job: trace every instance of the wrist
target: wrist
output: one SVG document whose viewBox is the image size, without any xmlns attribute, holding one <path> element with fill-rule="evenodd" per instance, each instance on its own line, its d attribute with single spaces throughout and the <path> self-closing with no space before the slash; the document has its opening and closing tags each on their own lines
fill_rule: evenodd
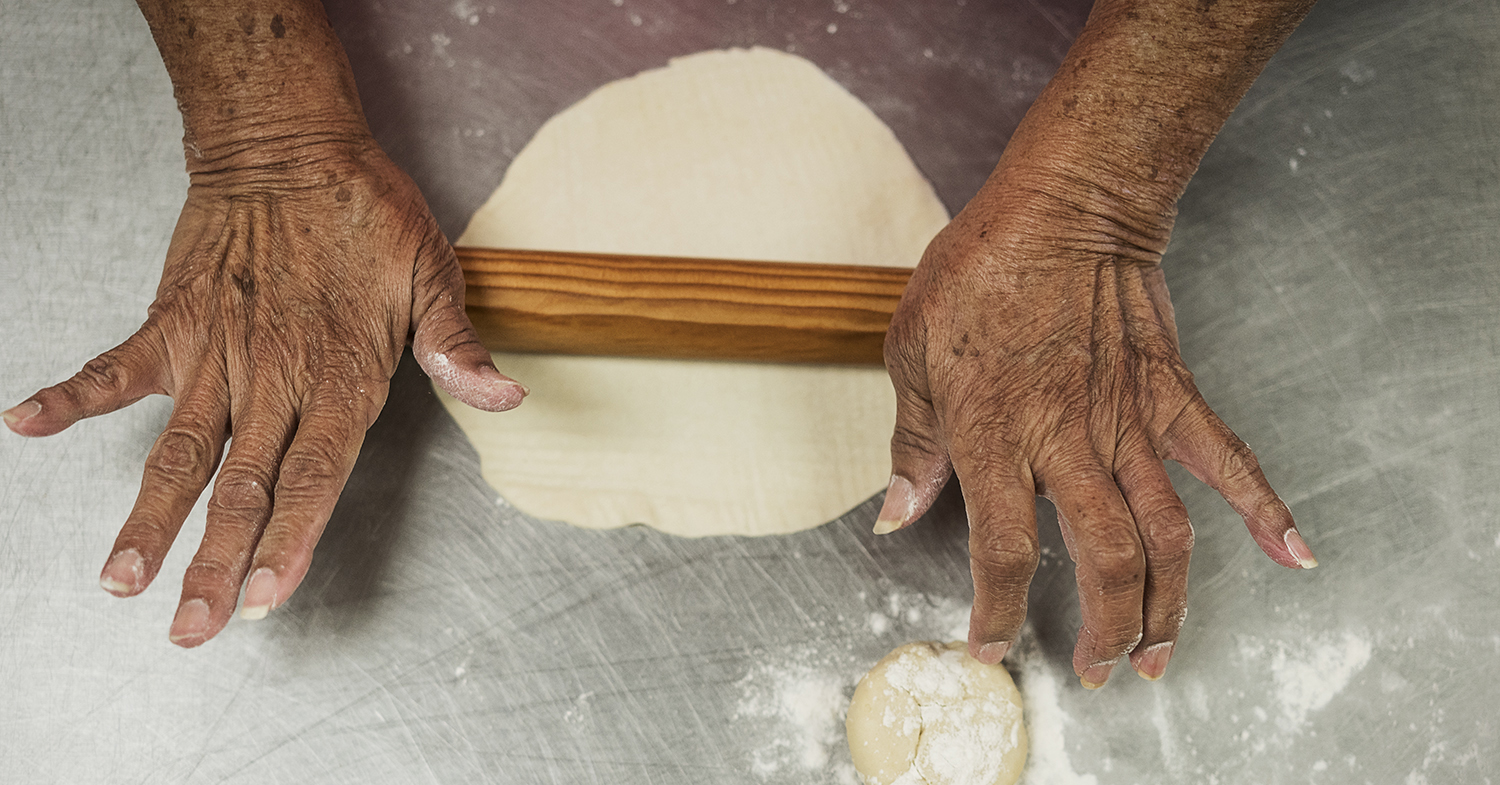
<svg viewBox="0 0 1500 785">
<path fill-rule="evenodd" d="M 348 151 L 357 151 L 374 144 L 350 76 L 347 80 L 334 63 L 305 63 L 299 68 L 261 70 L 230 86 L 190 83 L 176 89 L 184 125 L 184 155 L 188 174 L 269 169 L 292 166 L 312 155 L 334 155 Z"/>
<path fill-rule="evenodd" d="M 1059 241 L 1131 260 L 1156 262 L 1164 250 L 1176 213 L 1176 205 L 1209 145 L 1252 81 L 1309 7 L 1312 0 L 1225 0 L 1206 4 L 1183 0 L 1098 0 L 1087 25 L 1059 69 L 1016 130 L 995 171 L 975 200 L 987 214 L 998 211 L 1019 214 L 1039 230 L 1071 232 Z"/>
<path fill-rule="evenodd" d="M 1143 265 L 1159 265 L 1170 237 L 1176 214 L 1175 198 L 1146 194 L 1104 163 L 1089 157 L 1036 156 L 1005 160 L 953 223 L 955 231 L 994 256 L 1023 260 L 1031 270 L 1053 265 L 1070 268 L 1083 264 L 1092 265 L 1104 259 Z"/>
<path fill-rule="evenodd" d="M 383 151 L 368 133 L 347 133 L 331 128 L 314 130 L 303 128 L 297 134 L 265 139 L 241 137 L 214 147 L 213 152 L 196 159 L 191 148 L 187 152 L 190 189 L 200 192 L 220 192 L 231 195 L 307 192 L 321 188 L 332 193 L 353 182 L 366 180 L 368 175 L 389 163 Z"/>
<path fill-rule="evenodd" d="M 281 122 L 258 121 L 235 126 L 199 128 L 185 131 L 183 142 L 186 168 L 193 184 L 210 184 L 217 181 L 259 177 L 271 179 L 294 179 L 302 171 L 326 165 L 330 162 L 359 159 L 378 146 L 361 118 L 358 122 L 306 118 Z"/>
<path fill-rule="evenodd" d="M 165 63 L 184 122 L 184 152 L 189 173 L 263 169 L 289 165 L 318 147 L 357 145 L 370 136 L 348 61 L 318 0 L 242 0 L 234 4 L 201 0 L 139 0 Z"/>
</svg>

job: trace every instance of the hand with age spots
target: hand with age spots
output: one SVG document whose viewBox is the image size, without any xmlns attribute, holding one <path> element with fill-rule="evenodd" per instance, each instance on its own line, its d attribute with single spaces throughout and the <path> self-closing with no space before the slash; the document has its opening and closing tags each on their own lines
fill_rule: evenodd
<svg viewBox="0 0 1500 785">
<path fill-rule="evenodd" d="M 1192 528 L 1161 461 L 1176 460 L 1222 494 L 1241 515 L 1263 551 L 1288 568 L 1314 565 L 1287 509 L 1268 484 L 1249 449 L 1210 411 L 1179 356 L 1173 313 L 1161 269 L 1151 260 L 1049 247 L 1049 242 L 1072 233 L 1027 207 L 965 211 L 934 240 L 906 293 L 887 338 L 887 363 L 897 390 L 898 413 L 893 445 L 893 483 L 880 516 L 887 530 L 909 523 L 929 506 L 953 472 L 960 480 L 971 523 L 970 552 L 976 594 L 970 636 L 973 655 L 986 662 L 999 662 L 1025 619 L 1027 589 L 1039 559 L 1033 498 L 1040 495 L 1055 504 L 1065 541 L 1076 564 L 1083 621 L 1073 665 L 1087 685 L 1104 684 L 1112 663 L 1126 654 L 1144 677 L 1161 677 L 1184 619 Z"/>
<path fill-rule="evenodd" d="M 1039 558 L 1034 513 L 1036 495 L 1052 500 L 1077 575 L 1082 621 L 1072 665 L 1086 687 L 1100 687 L 1122 656 L 1148 680 L 1162 677 L 1185 619 L 1192 527 L 1162 465 L 1176 460 L 1228 500 L 1262 550 L 1283 567 L 1308 568 L 1317 564 L 1251 451 L 1208 407 L 1179 355 L 1177 331 L 1160 262 L 1183 190 L 1212 138 L 1261 68 L 1311 5 L 1299 0 L 1221 0 L 1216 4 L 1155 0 L 1100 0 L 1057 75 L 1033 105 L 981 192 L 930 245 L 896 311 L 886 341 L 886 362 L 898 396 L 897 422 L 892 442 L 893 476 L 875 531 L 883 534 L 911 524 L 929 507 L 952 474 L 960 481 L 970 522 L 970 550 L 975 596 L 969 631 L 969 652 L 987 664 L 1001 661 L 1025 620 L 1028 589 Z"/>
<path fill-rule="evenodd" d="M 1288 567 L 1315 563 L 1247 448 L 1208 410 L 1182 364 L 1159 262 L 1178 199 L 1212 138 L 1257 74 L 1311 5 L 1310 0 L 1098 0 L 1083 34 L 1017 131 L 989 183 L 929 249 L 893 321 L 886 356 L 899 401 L 892 484 L 877 529 L 887 531 L 914 522 L 955 472 L 970 506 L 976 599 L 969 648 L 986 663 L 1001 659 L 1024 618 L 1026 590 L 1037 560 L 1033 494 L 1054 499 L 1078 570 L 1084 617 L 1074 664 L 1085 683 L 1100 685 L 1121 655 L 1151 679 L 1161 675 L 1183 619 L 1191 529 L 1160 463 L 1177 459 L 1226 495 L 1268 554 Z M 159 294 L 141 331 L 64 382 L 4 413 L 7 425 L 23 435 L 43 436 L 158 392 L 174 397 L 174 413 L 148 458 L 141 492 L 101 576 L 106 589 L 128 596 L 152 581 L 182 521 L 218 467 L 204 539 L 187 574 L 171 637 L 184 646 L 201 644 L 225 625 L 243 584 L 246 616 L 258 616 L 286 601 L 302 577 L 408 337 L 422 366 L 457 399 L 491 411 L 516 406 L 525 390 L 493 369 L 464 314 L 461 271 L 415 188 L 372 142 L 343 52 L 317 0 L 139 0 L 175 88 L 192 188 L 172 240 Z"/>
<path fill-rule="evenodd" d="M 298 119 L 297 132 L 247 140 L 242 129 L 197 122 L 191 90 L 178 80 L 193 66 L 182 41 L 226 18 L 212 6 L 195 16 L 163 20 L 161 7 L 144 4 L 183 105 L 191 187 L 171 240 L 157 297 L 141 330 L 61 384 L 46 388 L 4 414 L 7 426 L 24 436 L 47 436 L 84 419 L 112 412 L 153 393 L 174 398 L 172 416 L 147 457 L 141 490 L 100 576 L 104 589 L 120 597 L 137 595 L 153 581 L 185 518 L 215 473 L 204 538 L 184 576 L 181 599 L 169 636 L 185 648 L 202 644 L 226 626 L 245 587 L 243 616 L 257 619 L 287 600 L 307 571 L 314 547 L 354 464 L 365 432 L 379 413 L 404 346 L 410 338 L 417 359 L 439 385 L 463 402 L 492 412 L 518 406 L 525 388 L 496 372 L 464 313 L 462 270 L 416 187 L 377 147 L 359 115 L 335 123 Z M 332 38 L 320 9 L 308 5 L 300 17 L 280 7 L 268 26 L 229 19 L 254 48 L 301 36 Z M 213 103 L 214 111 L 255 103 L 252 96 Z M 278 66 L 276 79 L 291 80 L 296 70 Z"/>
</svg>

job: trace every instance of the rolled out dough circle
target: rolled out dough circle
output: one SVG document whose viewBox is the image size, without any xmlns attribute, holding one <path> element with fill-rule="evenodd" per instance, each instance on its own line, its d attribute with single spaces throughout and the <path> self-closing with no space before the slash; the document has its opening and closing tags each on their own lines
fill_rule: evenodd
<svg viewBox="0 0 1500 785">
<path fill-rule="evenodd" d="M 965 643 L 914 642 L 898 647 L 874 666 L 858 684 L 847 712 L 846 731 L 853 763 L 866 785 L 1015 785 L 1023 772 L 1028 746 L 1020 695 L 1004 666 L 982 664 L 967 655 Z"/>
<path fill-rule="evenodd" d="M 706 52 L 676 59 L 667 66 L 606 85 L 546 123 L 512 163 L 501 185 L 473 217 L 460 245 L 913 267 L 949 216 L 890 130 L 864 105 L 804 58 L 758 48 Z M 518 410 L 496 414 L 474 411 L 443 395 L 444 403 L 479 451 L 483 475 L 510 504 L 534 516 L 600 529 L 642 522 L 680 536 L 773 534 L 812 528 L 839 516 L 885 487 L 889 474 L 889 441 L 894 422 L 894 394 L 882 369 L 496 354 L 496 366 L 532 390 Z"/>
</svg>

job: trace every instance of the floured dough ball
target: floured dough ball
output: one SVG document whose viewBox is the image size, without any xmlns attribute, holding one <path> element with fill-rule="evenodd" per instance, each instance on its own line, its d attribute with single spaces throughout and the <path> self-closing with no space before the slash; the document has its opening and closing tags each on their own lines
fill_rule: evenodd
<svg viewBox="0 0 1500 785">
<path fill-rule="evenodd" d="M 853 763 L 866 785 L 1014 785 L 1020 778 L 1027 754 L 1027 737 L 1022 718 L 1021 696 L 1005 667 L 985 665 L 967 655 L 965 643 L 914 642 L 898 647 L 874 666 L 858 684 L 848 710 L 846 728 Z"/>
</svg>

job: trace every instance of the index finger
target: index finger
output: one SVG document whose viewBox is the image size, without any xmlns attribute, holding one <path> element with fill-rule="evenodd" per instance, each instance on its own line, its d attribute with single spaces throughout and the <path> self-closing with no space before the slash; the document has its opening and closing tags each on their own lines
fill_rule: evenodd
<svg viewBox="0 0 1500 785">
<path fill-rule="evenodd" d="M 1192 401 L 1162 435 L 1167 457 L 1181 464 L 1200 480 L 1218 492 L 1242 518 L 1259 547 L 1276 562 L 1290 568 L 1312 569 L 1318 562 L 1297 530 L 1290 511 L 1268 482 L 1253 451 L 1211 409 L 1195 389 Z"/>
</svg>

